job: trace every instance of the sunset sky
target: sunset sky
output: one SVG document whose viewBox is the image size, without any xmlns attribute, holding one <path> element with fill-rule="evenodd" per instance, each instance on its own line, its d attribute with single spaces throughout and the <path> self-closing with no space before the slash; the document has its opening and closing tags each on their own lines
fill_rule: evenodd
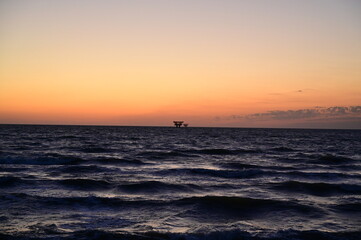
<svg viewBox="0 0 361 240">
<path fill-rule="evenodd" d="M 136 125 L 171 126 L 173 120 L 185 120 L 192 126 L 259 127 L 361 128 L 361 1 L 357 0 L 206 0 L 60 0 L 0 0 L 0 123 L 56 124 Z"/>
</svg>

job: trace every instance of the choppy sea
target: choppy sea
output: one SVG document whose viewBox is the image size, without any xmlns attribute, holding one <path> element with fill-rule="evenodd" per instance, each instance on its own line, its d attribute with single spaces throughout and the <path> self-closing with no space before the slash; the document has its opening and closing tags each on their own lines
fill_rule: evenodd
<svg viewBox="0 0 361 240">
<path fill-rule="evenodd" d="M 307 239 L 361 239 L 361 130 L 260 129 L 212 128 L 60 126 L 0 125 L 0 239 L 145 239 L 255 239 L 259 240 L 278 239 L 296 240 Z"/>
</svg>

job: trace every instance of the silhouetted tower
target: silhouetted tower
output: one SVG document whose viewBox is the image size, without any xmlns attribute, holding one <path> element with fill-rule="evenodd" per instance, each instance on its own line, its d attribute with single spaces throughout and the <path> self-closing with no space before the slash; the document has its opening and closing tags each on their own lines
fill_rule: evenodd
<svg viewBox="0 0 361 240">
<path fill-rule="evenodd" d="M 182 125 L 184 121 L 173 121 L 173 122 L 175 126 L 175 127 L 180 128 Z"/>
</svg>

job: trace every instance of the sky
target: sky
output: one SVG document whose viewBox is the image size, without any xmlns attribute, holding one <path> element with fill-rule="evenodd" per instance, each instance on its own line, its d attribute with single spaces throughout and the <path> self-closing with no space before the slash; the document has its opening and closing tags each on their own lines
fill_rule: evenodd
<svg viewBox="0 0 361 240">
<path fill-rule="evenodd" d="M 350 128 L 361 129 L 361 0 L 194 0 L 61 0 L 0 0 L 0 123 L 44 124 L 129 125 L 171 126 L 173 120 L 184 120 L 192 126 L 241 127 Z"/>
</svg>

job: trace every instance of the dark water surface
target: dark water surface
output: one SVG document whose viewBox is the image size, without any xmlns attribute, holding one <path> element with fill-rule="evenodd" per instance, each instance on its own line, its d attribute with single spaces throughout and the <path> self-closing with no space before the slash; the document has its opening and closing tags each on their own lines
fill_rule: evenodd
<svg viewBox="0 0 361 240">
<path fill-rule="evenodd" d="M 350 130 L 237 129 L 203 128 L 117 127 L 0 125 L 0 239 L 361 239 L 361 131 Z"/>
</svg>

